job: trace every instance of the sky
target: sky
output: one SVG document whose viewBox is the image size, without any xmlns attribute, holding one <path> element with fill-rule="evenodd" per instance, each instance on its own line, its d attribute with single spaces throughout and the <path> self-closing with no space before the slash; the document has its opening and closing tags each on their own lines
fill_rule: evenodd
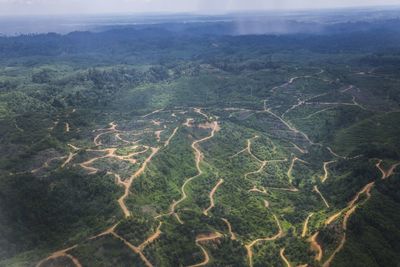
<svg viewBox="0 0 400 267">
<path fill-rule="evenodd" d="M 400 5 L 400 0 L 0 0 L 0 15 L 4 16 L 11 15 L 47 15 L 70 14 L 95 14 L 118 13 L 180 13 L 184 12 L 206 14 L 227 13 L 231 12 L 257 10 L 283 10 L 333 8 L 344 7 L 396 5 Z"/>
</svg>

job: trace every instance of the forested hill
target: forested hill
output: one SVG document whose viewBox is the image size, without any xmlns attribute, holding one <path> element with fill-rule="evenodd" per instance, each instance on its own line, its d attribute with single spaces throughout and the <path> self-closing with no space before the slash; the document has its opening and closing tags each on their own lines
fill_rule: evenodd
<svg viewBox="0 0 400 267">
<path fill-rule="evenodd" d="M 14 62 L 22 57 L 41 57 L 62 58 L 80 55 L 87 58 L 110 61 L 150 60 L 154 61 L 167 60 L 172 56 L 179 58 L 209 57 L 221 54 L 226 54 L 233 50 L 245 49 L 251 46 L 253 51 L 269 49 L 270 51 L 302 49 L 322 53 L 353 52 L 375 52 L 383 49 L 398 53 L 398 45 L 400 41 L 400 20 L 388 20 L 376 23 L 368 22 L 354 22 L 333 24 L 321 28 L 319 24 L 314 24 L 303 27 L 293 22 L 285 22 L 285 27 L 298 29 L 288 34 L 285 30 L 284 34 L 274 33 L 265 35 L 255 34 L 250 34 L 246 36 L 237 35 L 237 26 L 233 23 L 191 23 L 182 25 L 176 24 L 137 26 L 118 28 L 100 32 L 74 32 L 64 35 L 54 33 L 33 35 L 23 35 L 15 37 L 0 37 L 0 60 Z M 254 28 L 257 23 L 263 23 L 255 21 L 242 27 Z"/>
</svg>

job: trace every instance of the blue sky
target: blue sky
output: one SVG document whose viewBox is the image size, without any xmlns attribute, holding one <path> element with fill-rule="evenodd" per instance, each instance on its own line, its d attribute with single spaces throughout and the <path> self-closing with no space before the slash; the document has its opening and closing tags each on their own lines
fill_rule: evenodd
<svg viewBox="0 0 400 267">
<path fill-rule="evenodd" d="M 400 5 L 400 0 L 0 0 L 0 15 L 33 14 L 79 14 L 88 13 L 92 14 L 105 13 L 125 13 L 160 12 L 177 13 L 184 12 L 207 13 L 221 13 L 250 10 L 264 10 L 278 9 L 282 10 L 291 9 L 305 9 L 326 8 L 347 7 L 351 6 L 390 5 Z"/>
</svg>

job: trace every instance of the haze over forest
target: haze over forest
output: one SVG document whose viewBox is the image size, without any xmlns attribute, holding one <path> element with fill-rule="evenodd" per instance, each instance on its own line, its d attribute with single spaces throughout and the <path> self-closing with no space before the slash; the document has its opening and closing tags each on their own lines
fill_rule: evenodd
<svg viewBox="0 0 400 267">
<path fill-rule="evenodd" d="M 323 1 L 301 0 L 271 0 L 267 1 L 261 0 L 249 0 L 245 1 L 237 0 L 222 0 L 218 1 L 208 0 L 187 0 L 183 1 L 177 0 L 170 0 L 166 1 L 160 0 L 116 0 L 112 1 L 102 0 L 89 0 L 85 1 L 71 0 L 60 0 L 56 1 L 48 0 L 0 0 L 0 14 L 5 15 L 9 15 L 24 14 L 29 15 L 40 14 L 44 15 L 65 14 L 81 14 L 85 13 L 94 14 L 117 13 L 156 13 L 160 12 L 175 13 L 201 13 L 203 14 L 251 11 L 274 10 L 319 9 L 352 7 L 381 6 L 399 5 L 398 0 L 349 0 L 327 0 Z"/>
</svg>

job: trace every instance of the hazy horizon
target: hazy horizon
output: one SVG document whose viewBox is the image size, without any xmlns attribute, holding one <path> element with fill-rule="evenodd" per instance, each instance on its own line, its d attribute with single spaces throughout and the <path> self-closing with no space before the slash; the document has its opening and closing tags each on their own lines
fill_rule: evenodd
<svg viewBox="0 0 400 267">
<path fill-rule="evenodd" d="M 354 0 L 349 1 L 341 0 L 330 0 L 316 3 L 309 0 L 287 0 L 275 1 L 249 0 L 245 2 L 237 0 L 222 0 L 216 3 L 211 0 L 189 0 L 185 1 L 173 0 L 168 1 L 156 0 L 117 0 L 113 1 L 101 0 L 89 0 L 85 1 L 71 0 L 61 0 L 57 1 L 47 0 L 0 0 L 0 16 L 59 15 L 95 15 L 110 14 L 167 13 L 186 13 L 209 14 L 219 14 L 237 12 L 278 10 L 282 11 L 299 10 L 305 10 L 366 7 L 377 6 L 389 6 L 400 5 L 399 0 L 386 0 L 382 1 L 372 0 L 364 0 L 366 1 Z"/>
</svg>

